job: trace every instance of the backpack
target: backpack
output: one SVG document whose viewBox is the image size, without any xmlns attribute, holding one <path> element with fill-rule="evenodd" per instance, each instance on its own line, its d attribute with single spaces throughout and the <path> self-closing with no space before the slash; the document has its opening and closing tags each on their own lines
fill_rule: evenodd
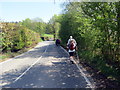
<svg viewBox="0 0 120 90">
<path fill-rule="evenodd" d="M 60 44 L 60 40 L 58 39 L 57 38 L 56 43 Z"/>
<path fill-rule="evenodd" d="M 74 50 L 75 48 L 73 41 L 71 44 L 70 42 L 69 48 L 70 50 Z"/>
</svg>

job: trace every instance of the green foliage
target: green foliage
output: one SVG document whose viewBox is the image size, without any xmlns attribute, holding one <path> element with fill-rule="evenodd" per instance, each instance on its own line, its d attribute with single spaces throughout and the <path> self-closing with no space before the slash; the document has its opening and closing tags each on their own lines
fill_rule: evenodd
<svg viewBox="0 0 120 90">
<path fill-rule="evenodd" d="M 29 29 L 34 31 L 40 34 L 41 37 L 45 32 L 46 30 L 46 23 L 45 23 L 39 18 L 35 18 L 32 20 L 28 18 L 26 19 L 21 22 L 20 21 L 20 25 L 24 26 Z"/>
<path fill-rule="evenodd" d="M 61 16 L 54 15 L 50 20 L 48 24 L 47 23 L 46 33 L 49 34 L 53 34 L 54 36 L 54 41 L 56 38 L 60 38 L 58 36 L 58 33 L 60 29 L 60 20 Z"/>
<path fill-rule="evenodd" d="M 1 48 L 3 52 L 12 51 L 17 51 L 25 47 L 27 47 L 38 42 L 39 42 L 39 38 L 40 38 L 39 34 L 38 34 L 35 32 L 27 28 L 15 23 L 1 23 L 2 27 L 1 29 L 2 31 L 1 36 L 2 34 L 1 47 Z"/>
<path fill-rule="evenodd" d="M 53 38 L 53 35 L 51 34 L 44 34 L 43 37 L 46 37 Z"/>
<path fill-rule="evenodd" d="M 120 2 L 112 3 L 114 2 L 108 2 L 110 3 L 104 2 L 82 2 L 84 3 L 76 2 L 70 2 L 66 4 L 66 8 L 64 10 L 64 14 L 63 14 L 60 22 L 61 26 L 60 28 L 59 35 L 61 39 L 63 44 L 66 45 L 68 39 L 71 34 L 76 40 L 78 44 L 78 50 L 80 57 L 80 59 L 92 65 L 99 70 L 105 74 L 106 76 L 111 77 L 116 80 L 120 79 L 119 75 L 120 70 L 117 68 L 120 68 L 120 12 Z"/>
</svg>

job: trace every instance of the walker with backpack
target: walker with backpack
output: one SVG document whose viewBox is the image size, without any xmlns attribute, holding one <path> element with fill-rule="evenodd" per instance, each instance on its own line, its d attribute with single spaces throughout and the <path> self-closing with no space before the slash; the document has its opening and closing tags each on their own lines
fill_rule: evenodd
<svg viewBox="0 0 120 90">
<path fill-rule="evenodd" d="M 57 45 L 55 46 L 59 46 L 61 41 L 58 39 L 57 38 L 55 43 Z"/>
<path fill-rule="evenodd" d="M 68 39 L 67 48 L 69 53 L 70 59 L 71 62 L 74 63 L 75 55 L 76 51 L 76 47 L 77 43 L 76 43 L 75 39 L 71 38 L 73 37 L 71 35 L 69 41 Z"/>
</svg>

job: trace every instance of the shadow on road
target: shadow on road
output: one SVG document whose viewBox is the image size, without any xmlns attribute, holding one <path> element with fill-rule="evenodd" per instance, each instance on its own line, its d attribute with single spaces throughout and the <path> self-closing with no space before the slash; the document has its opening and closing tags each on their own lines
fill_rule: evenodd
<svg viewBox="0 0 120 90">
<path fill-rule="evenodd" d="M 87 87 L 86 82 L 85 83 L 84 78 L 80 77 L 80 73 L 74 64 L 67 64 L 65 60 L 61 60 L 63 61 L 54 62 L 54 61 L 50 63 L 52 64 L 47 65 L 40 65 L 40 63 L 39 63 L 33 67 L 32 67 L 30 71 L 29 71 L 20 79 L 16 82 L 14 83 L 13 84 L 11 79 L 9 82 L 11 83 L 8 85 L 6 85 L 2 88 L 82 88 Z M 17 76 L 17 73 L 20 73 L 18 72 L 15 73 L 13 74 Z M 5 74 L 9 76 L 11 75 Z M 11 77 L 8 77 L 5 79 L 9 78 Z"/>
<path fill-rule="evenodd" d="M 55 44 L 49 45 L 49 46 L 42 46 L 42 47 L 33 48 L 35 49 L 24 54 L 24 55 L 18 57 L 15 57 L 15 59 L 24 59 L 24 58 L 39 58 L 44 52 L 46 48 L 47 48 L 47 52 L 46 52 L 46 55 L 44 55 L 44 57 L 48 57 L 49 56 L 49 57 L 52 56 L 52 57 L 56 57 L 56 58 L 68 57 L 68 55 L 65 53 L 64 50 L 62 50 L 59 46 L 57 46 Z M 48 47 L 48 48 L 47 47 Z"/>
<path fill-rule="evenodd" d="M 38 88 L 79 88 L 83 88 L 87 87 L 87 83 L 85 82 L 84 78 L 79 75 L 82 73 L 80 73 L 75 64 L 72 64 L 68 63 L 68 57 L 69 57 L 64 50 L 59 47 L 58 48 L 55 44 L 51 44 L 48 46 L 38 47 L 33 50 L 28 52 L 21 56 L 14 58 L 16 59 L 20 59 L 29 58 L 34 59 L 32 58 L 36 58 L 38 59 L 42 54 L 42 57 L 38 63 L 37 63 L 26 73 L 17 81 L 14 84 L 13 82 L 16 78 L 22 74 L 29 66 L 22 67 L 21 70 L 17 71 L 17 70 L 7 72 L 3 74 L 1 80 L 3 80 L 3 84 L 2 82 L 3 88 Z M 47 47 L 47 51 L 43 54 L 43 53 Z"/>
</svg>

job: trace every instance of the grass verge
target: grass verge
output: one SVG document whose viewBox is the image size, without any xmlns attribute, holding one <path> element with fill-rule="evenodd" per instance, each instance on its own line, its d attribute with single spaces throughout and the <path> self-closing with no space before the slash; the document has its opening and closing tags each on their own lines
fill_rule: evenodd
<svg viewBox="0 0 120 90">
<path fill-rule="evenodd" d="M 44 34 L 43 37 L 53 38 L 54 36 L 51 34 Z"/>
<path fill-rule="evenodd" d="M 14 57 L 19 55 L 23 53 L 28 51 L 29 50 L 33 48 L 37 45 L 37 43 L 35 44 L 31 45 L 33 46 L 27 47 L 26 47 L 22 49 L 17 52 L 12 52 L 8 51 L 7 53 L 2 53 L 1 51 L 0 56 L 0 62 L 2 62 Z M 41 39 L 40 41 L 42 41 Z"/>
</svg>

